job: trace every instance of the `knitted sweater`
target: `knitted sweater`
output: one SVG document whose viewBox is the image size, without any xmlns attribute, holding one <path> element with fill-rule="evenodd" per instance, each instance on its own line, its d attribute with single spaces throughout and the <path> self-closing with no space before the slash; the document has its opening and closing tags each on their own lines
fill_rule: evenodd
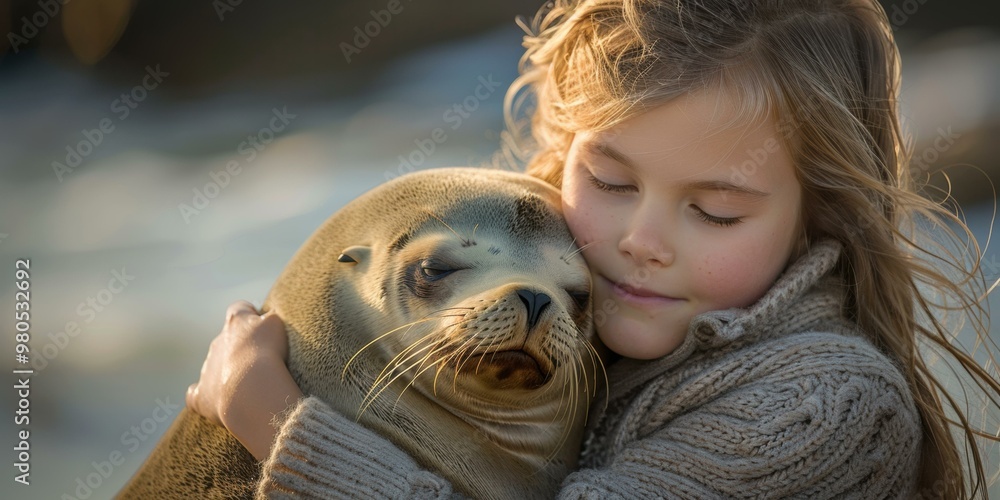
<svg viewBox="0 0 1000 500">
<path fill-rule="evenodd" d="M 579 469 L 566 478 L 558 498 L 680 497 L 685 498 L 905 498 L 914 492 L 922 436 L 920 419 L 907 384 L 896 365 L 841 315 L 845 287 L 829 273 L 840 256 L 840 243 L 825 239 L 789 267 L 764 296 L 750 308 L 713 311 L 695 316 L 684 341 L 674 352 L 650 362 L 623 358 L 609 367 L 610 388 L 592 407 Z M 377 434 L 336 413 L 315 397 L 302 398 L 284 421 L 263 471 L 258 497 L 442 498 L 455 496 L 448 481 L 420 467 L 411 457 Z"/>
</svg>

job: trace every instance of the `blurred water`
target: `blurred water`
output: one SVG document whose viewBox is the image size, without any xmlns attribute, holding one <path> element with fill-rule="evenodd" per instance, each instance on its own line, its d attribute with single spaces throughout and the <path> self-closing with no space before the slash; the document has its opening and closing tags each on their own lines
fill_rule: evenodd
<svg viewBox="0 0 1000 500">
<path fill-rule="evenodd" d="M 39 61 L 25 72 L 0 81 L 0 155 L 2 162 L 0 247 L 9 266 L 19 257 L 31 258 L 32 347 L 52 357 L 31 380 L 31 487 L 23 489 L 8 479 L 0 487 L 0 497 L 58 498 L 64 494 L 108 499 L 130 478 L 169 423 L 156 421 L 170 405 L 183 403 L 184 390 L 197 376 L 210 340 L 219 332 L 227 304 L 242 298 L 259 304 L 293 253 L 330 214 L 361 193 L 411 168 L 474 164 L 488 159 L 498 143 L 503 92 L 515 76 L 520 40 L 516 26 L 457 43 L 432 48 L 400 61 L 385 71 L 365 95 L 329 100 L 312 99 L 320 82 L 297 81 L 262 89 L 229 88 L 210 101 L 184 102 L 157 100 L 157 88 L 123 120 L 111 104 L 123 90 Z M 104 118 L 115 127 L 60 182 L 50 163 L 65 160 L 67 145 L 76 145 L 88 130 L 99 129 Z M 240 143 L 272 124 L 276 108 L 289 121 L 268 145 L 252 157 Z M 14 447 L 15 428 L 12 417 L 0 422 L 0 442 L 7 451 Z M 179 204 L 195 205 L 197 188 L 209 203 L 186 221 Z M 116 273 L 127 276 L 120 293 L 105 292 Z M 12 416 L 17 398 L 3 396 L 1 412 Z M 427 144 L 435 127 L 447 131 L 444 142 Z M 13 335 L 4 335 L 2 352 L 13 353 Z M 14 303 L 13 288 L 4 286 L 2 303 Z M 239 174 L 224 176 L 230 161 L 239 164 Z M 413 167 L 400 167 L 399 155 L 409 158 Z M 14 363 L 6 355 L 0 365 L 10 371 Z M 114 466 L 106 478 L 92 474 L 109 471 L 102 461 Z M 120 466 L 108 461 L 117 450 Z M 223 185 L 216 195 L 207 184 Z M 87 304 L 90 296 L 106 303 Z"/>
<path fill-rule="evenodd" d="M 494 151 L 502 125 L 500 110 L 505 88 L 514 77 L 520 50 L 519 31 L 512 27 L 477 38 L 429 49 L 392 65 L 366 95 L 321 101 L 301 97 L 310 94 L 309 82 L 292 82 L 265 90 L 230 88 L 209 101 L 181 102 L 158 99 L 156 90 L 123 120 L 114 109 L 114 100 L 124 90 L 39 62 L 22 74 L 0 81 L 0 157 L 2 161 L 0 248 L 9 267 L 16 258 L 31 258 L 33 349 L 45 351 L 51 360 L 31 379 L 32 485 L 28 490 L 3 480 L 0 497 L 60 498 L 64 494 L 109 499 L 132 474 L 169 423 L 155 421 L 170 404 L 182 404 L 185 387 L 195 380 L 210 341 L 220 329 L 227 304 L 242 298 L 260 304 L 278 273 L 316 227 L 347 201 L 401 171 L 399 157 L 419 160 L 435 127 L 448 133 L 417 168 L 480 163 Z M 75 145 L 105 118 L 115 126 L 74 170 L 59 180 L 50 163 L 65 160 L 67 145 Z M 240 142 L 271 124 L 277 108 L 295 116 L 252 161 Z M 178 204 L 195 205 L 195 193 L 212 183 L 225 184 L 199 213 L 186 219 Z M 984 242 L 991 206 L 969 206 L 970 223 Z M 0 444 L 11 451 L 16 427 L 9 417 L 0 422 Z M 102 292 L 117 273 L 133 277 L 119 293 Z M 486 81 L 501 84 L 483 98 L 475 89 Z M 1 412 L 12 416 L 16 398 L 3 396 Z M 222 183 L 228 162 L 237 162 L 241 171 Z M 4 286 L 0 304 L 14 303 L 13 290 Z M 121 453 L 121 465 L 102 466 L 116 451 Z M 13 337 L 4 335 L 3 352 L 13 353 Z M 111 298 L 102 306 L 87 305 L 89 297 Z M 465 114 L 448 113 L 457 104 L 467 106 Z M 11 370 L 14 363 L 4 355 L 3 368 Z M 993 249 L 987 259 L 1000 263 Z"/>
</svg>

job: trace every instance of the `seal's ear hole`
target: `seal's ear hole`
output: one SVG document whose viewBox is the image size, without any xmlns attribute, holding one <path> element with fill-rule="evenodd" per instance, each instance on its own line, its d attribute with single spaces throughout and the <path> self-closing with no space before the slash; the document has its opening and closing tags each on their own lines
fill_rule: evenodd
<svg viewBox="0 0 1000 500">
<path fill-rule="evenodd" d="M 356 245 L 347 248 L 343 250 L 338 258 L 338 262 L 345 263 L 359 263 L 367 261 L 371 251 L 370 247 L 366 246 Z"/>
</svg>

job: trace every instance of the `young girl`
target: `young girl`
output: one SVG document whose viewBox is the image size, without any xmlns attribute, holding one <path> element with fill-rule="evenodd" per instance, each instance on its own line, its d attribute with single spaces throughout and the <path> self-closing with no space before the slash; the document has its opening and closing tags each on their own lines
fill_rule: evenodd
<svg viewBox="0 0 1000 500">
<path fill-rule="evenodd" d="M 560 188 L 566 220 L 592 271 L 594 322 L 600 340 L 618 356 L 607 368 L 611 386 L 592 407 L 579 469 L 565 480 L 559 497 L 948 497 L 985 496 L 987 471 L 976 439 L 997 440 L 997 428 L 970 420 L 929 366 L 932 356 L 946 357 L 966 372 L 966 392 L 980 395 L 991 413 L 1000 405 L 998 378 L 953 344 L 942 313 L 955 309 L 972 318 L 977 335 L 995 349 L 981 320 L 984 289 L 975 239 L 952 213 L 919 195 L 907 165 L 908 153 L 897 115 L 898 55 L 884 11 L 872 0 L 558 0 L 543 7 L 529 28 L 520 76 L 507 94 L 508 126 L 514 137 L 528 139 L 517 117 L 531 96 L 530 139 L 504 151 L 531 154 L 526 171 Z M 280 321 L 236 303 L 186 401 L 190 407 L 226 427 L 264 464 L 261 495 L 449 497 L 452 487 L 384 439 L 299 392 L 284 365 L 288 344 Z M 945 221 L 958 225 L 972 243 L 972 270 L 939 239 L 965 244 L 954 233 L 940 227 L 930 240 L 918 228 Z M 967 442 L 965 465 L 957 442 Z"/>
</svg>

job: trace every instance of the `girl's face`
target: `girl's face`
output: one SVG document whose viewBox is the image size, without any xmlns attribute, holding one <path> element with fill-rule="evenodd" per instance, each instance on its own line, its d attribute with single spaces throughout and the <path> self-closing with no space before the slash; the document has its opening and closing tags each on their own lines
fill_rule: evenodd
<svg viewBox="0 0 1000 500">
<path fill-rule="evenodd" d="M 717 91 L 705 90 L 683 96 L 621 123 L 609 132 L 577 134 L 570 147 L 562 181 L 562 203 L 567 222 L 590 267 L 593 280 L 594 322 L 600 338 L 610 349 L 628 358 L 651 359 L 671 353 L 683 340 L 692 317 L 703 312 L 750 305 L 764 295 L 788 263 L 799 236 L 801 187 L 772 120 L 726 126 L 737 110 Z"/>
</svg>

